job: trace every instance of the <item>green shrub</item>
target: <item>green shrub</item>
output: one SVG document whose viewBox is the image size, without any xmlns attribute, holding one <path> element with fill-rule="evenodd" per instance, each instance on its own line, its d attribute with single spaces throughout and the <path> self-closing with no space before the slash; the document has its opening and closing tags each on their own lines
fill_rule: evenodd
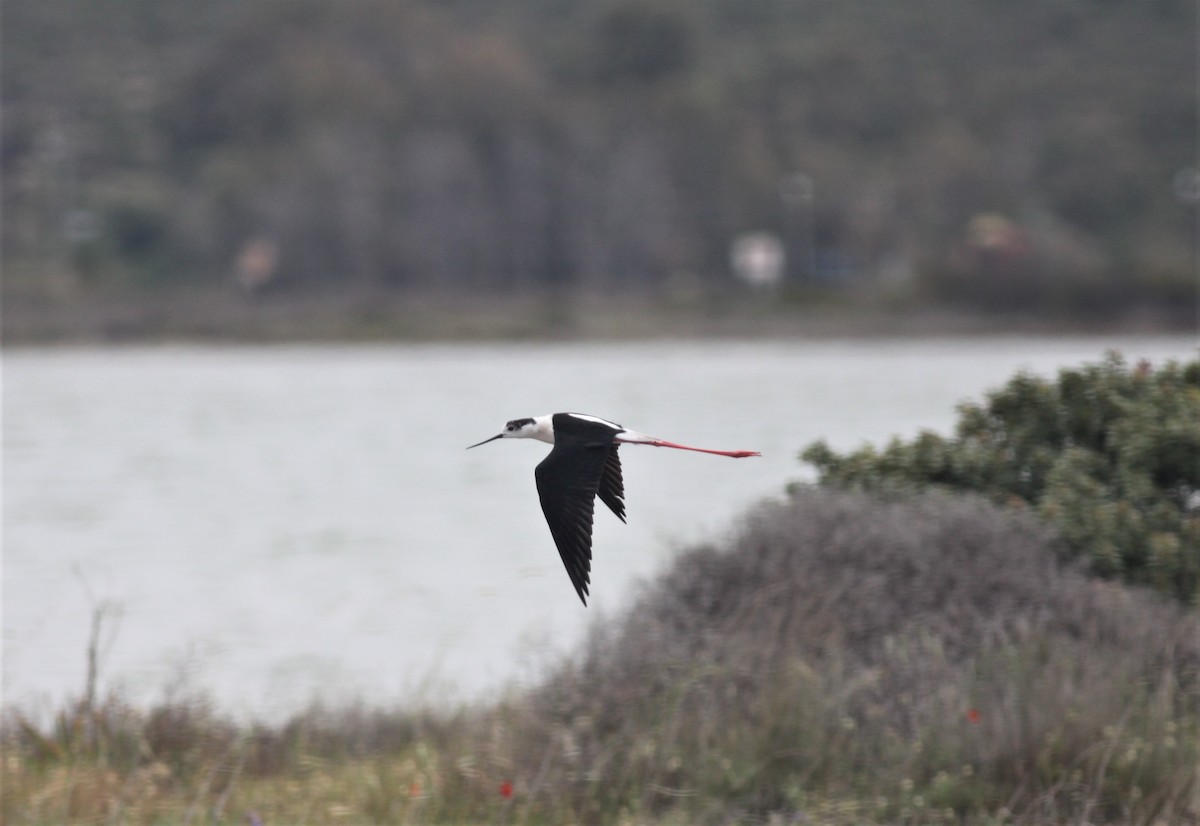
<svg viewBox="0 0 1200 826">
<path fill-rule="evenodd" d="M 1031 507 L 1054 526 L 1072 553 L 1089 560 L 1095 572 L 1153 586 L 1191 604 L 1200 604 L 1200 360 L 1184 364 L 1171 362 L 1156 371 L 1144 362 L 1129 368 L 1119 355 L 1111 354 L 1101 363 L 1061 371 L 1056 382 L 1021 373 L 1004 387 L 988 394 L 983 404 L 963 403 L 954 438 L 923 432 L 910 443 L 894 438 L 882 452 L 870 446 L 840 456 L 821 440 L 803 451 L 801 458 L 817 467 L 821 484 L 878 491 L 931 486 L 982 493 L 998 503 Z"/>
</svg>

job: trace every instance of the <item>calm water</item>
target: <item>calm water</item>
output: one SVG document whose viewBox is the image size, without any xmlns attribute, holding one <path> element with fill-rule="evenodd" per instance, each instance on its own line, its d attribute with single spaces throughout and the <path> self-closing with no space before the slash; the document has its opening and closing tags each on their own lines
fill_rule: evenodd
<svg viewBox="0 0 1200 826">
<path fill-rule="evenodd" d="M 1130 359 L 1191 358 L 1196 341 L 1185 339 L 999 339 L 931 342 L 693 343 L 610 345 L 104 349 L 9 352 L 4 359 L 3 681 L 5 701 L 43 710 L 82 689 L 92 607 L 108 606 L 101 660 L 102 685 L 147 703 L 172 690 L 205 691 L 230 713 L 277 719 L 316 698 L 370 702 L 486 696 L 513 680 L 528 679 L 576 645 L 587 622 L 611 616 L 684 545 L 734 528 L 740 511 L 810 473 L 795 456 L 811 440 L 824 437 L 840 449 L 952 425 L 955 404 L 1001 384 L 1019 367 L 1047 375 L 1118 348 Z M 498 442 L 467 453 L 464 447 L 496 433 L 507 419 L 560 410 L 594 413 L 664 438 L 710 447 L 762 450 L 764 458 L 739 460 L 649 448 L 624 449 L 629 525 L 598 508 L 591 608 L 580 607 L 541 517 L 532 472 L 547 448 L 538 442 Z"/>
</svg>

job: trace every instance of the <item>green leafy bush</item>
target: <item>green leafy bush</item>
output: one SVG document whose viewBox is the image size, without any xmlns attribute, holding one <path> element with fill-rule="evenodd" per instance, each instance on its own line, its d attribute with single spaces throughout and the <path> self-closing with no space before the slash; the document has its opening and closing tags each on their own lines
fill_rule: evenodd
<svg viewBox="0 0 1200 826">
<path fill-rule="evenodd" d="M 1151 585 L 1194 605 L 1200 604 L 1200 360 L 1184 364 L 1171 362 L 1156 371 L 1144 362 L 1130 368 L 1118 354 L 1111 354 L 1102 363 L 1061 371 L 1056 382 L 1021 373 L 1004 387 L 988 394 L 983 404 L 963 403 L 954 438 L 923 432 L 910 443 L 894 438 L 882 452 L 868 446 L 843 457 L 821 440 L 805 449 L 801 457 L 818 468 L 822 484 L 875 491 L 932 486 L 981 493 L 1000 503 L 1031 507 L 1054 526 L 1072 553 L 1089 559 L 1095 572 Z"/>
</svg>

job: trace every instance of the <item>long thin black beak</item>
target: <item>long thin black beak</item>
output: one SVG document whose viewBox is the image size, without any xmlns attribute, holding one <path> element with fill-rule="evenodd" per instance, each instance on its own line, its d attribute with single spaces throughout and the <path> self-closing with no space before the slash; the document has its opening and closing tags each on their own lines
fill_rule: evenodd
<svg viewBox="0 0 1200 826">
<path fill-rule="evenodd" d="M 488 439 L 486 439 L 479 443 L 470 446 L 465 449 L 470 449 L 481 445 L 497 439 L 503 438 L 504 434 L 499 434 Z"/>
</svg>

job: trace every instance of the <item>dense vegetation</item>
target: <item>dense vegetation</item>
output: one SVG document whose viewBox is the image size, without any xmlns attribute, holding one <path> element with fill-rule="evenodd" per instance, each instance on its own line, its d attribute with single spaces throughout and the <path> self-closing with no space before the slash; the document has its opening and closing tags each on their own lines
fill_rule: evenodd
<svg viewBox="0 0 1200 826">
<path fill-rule="evenodd" d="M 156 285 L 226 285 L 237 275 L 249 289 L 554 293 L 621 290 L 679 295 L 714 294 L 729 277 L 728 245 L 739 233 L 767 229 L 783 238 L 795 282 L 881 288 L 1015 310 L 1098 313 L 1147 306 L 1188 314 L 1192 293 L 1197 6 L 1190 1 L 885 3 L 580 0 L 419 2 L 8 0 L 3 9 L 3 246 L 8 298 L 93 295 Z"/>
<path fill-rule="evenodd" d="M 807 489 L 752 512 L 728 543 L 688 551 L 622 615 L 596 624 L 581 656 L 555 670 L 540 686 L 478 709 L 457 712 L 311 711 L 276 729 L 237 727 L 201 704 L 175 701 L 143 713 L 109 701 L 63 713 L 53 733 L 11 724 L 6 732 L 3 813 L 5 823 L 85 822 L 418 823 L 483 822 L 541 823 L 1110 824 L 1197 823 L 1200 817 L 1200 622 L 1177 602 L 1095 579 L 1059 562 L 1051 534 L 1030 513 L 1014 513 L 980 500 L 933 493 L 889 501 L 853 493 Z"/>
<path fill-rule="evenodd" d="M 1031 507 L 1054 526 L 1074 554 L 1089 560 L 1094 572 L 1152 585 L 1194 605 L 1200 605 L 1200 361 L 1169 363 L 1156 370 L 1144 363 L 1130 367 L 1115 353 L 1102 363 L 1061 371 L 1056 382 L 1019 374 L 1004 387 L 989 394 L 983 404 L 963 403 L 955 436 L 948 438 L 926 431 L 909 443 L 896 438 L 882 451 L 869 446 L 840 457 L 822 442 L 812 444 L 802 456 L 818 468 L 824 484 L 878 491 L 932 486 L 984 494 L 998 503 Z"/>
</svg>

